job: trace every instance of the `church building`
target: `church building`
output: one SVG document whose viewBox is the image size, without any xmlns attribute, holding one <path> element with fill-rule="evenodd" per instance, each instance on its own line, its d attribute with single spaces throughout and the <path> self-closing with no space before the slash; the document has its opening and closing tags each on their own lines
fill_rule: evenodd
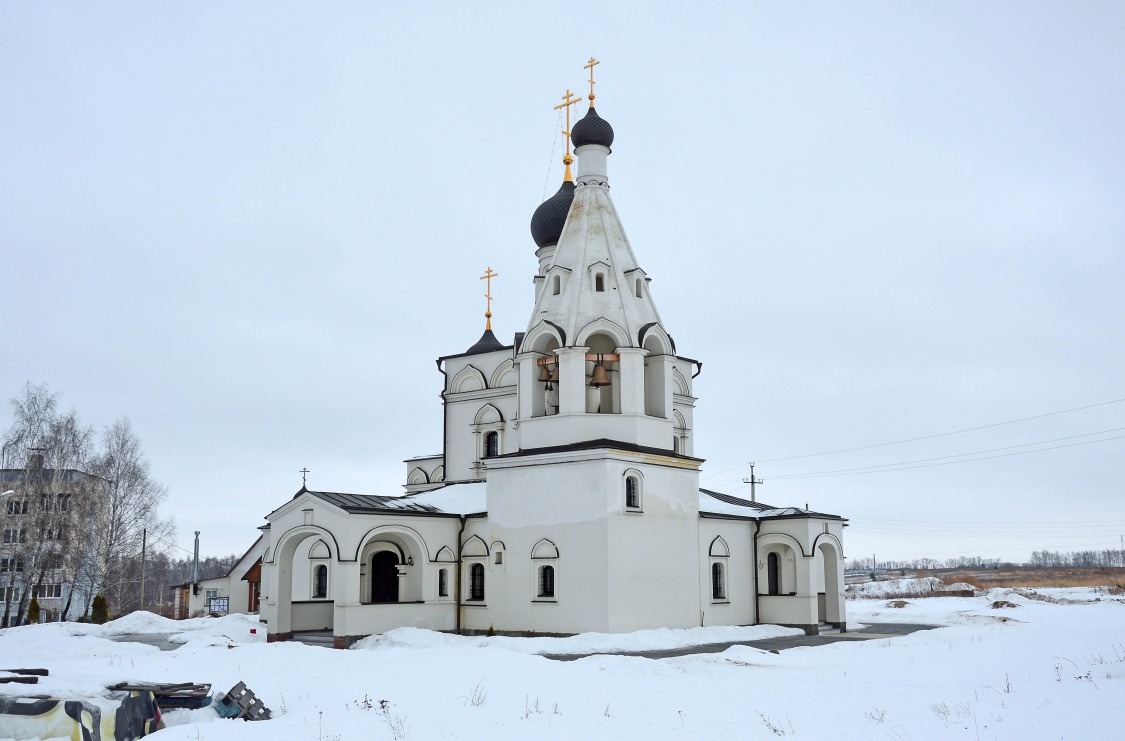
<svg viewBox="0 0 1125 741">
<path fill-rule="evenodd" d="M 581 98 L 566 96 L 568 142 L 563 185 L 532 215 L 531 232 L 535 245 L 534 303 L 524 330 L 506 345 L 491 332 L 489 311 L 484 335 L 464 351 L 439 357 L 444 415 L 441 452 L 406 460 L 406 495 L 392 496 L 302 490 L 266 517 L 261 575 L 261 616 L 272 640 L 286 640 L 303 631 L 331 630 L 336 647 L 346 647 L 360 637 L 404 626 L 469 633 L 564 634 L 765 623 L 795 626 L 813 634 L 827 625 L 845 629 L 843 517 L 790 507 L 776 507 L 702 489 L 693 436 L 694 385 L 702 364 L 679 351 L 656 307 L 652 282 L 629 241 L 610 195 L 608 162 L 615 131 L 595 110 L 591 58 L 589 109 L 571 128 L 569 107 Z"/>
</svg>

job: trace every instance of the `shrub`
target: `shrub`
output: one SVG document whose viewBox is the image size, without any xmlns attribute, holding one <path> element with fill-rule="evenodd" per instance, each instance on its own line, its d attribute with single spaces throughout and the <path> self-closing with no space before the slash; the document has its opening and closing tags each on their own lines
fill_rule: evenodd
<svg viewBox="0 0 1125 741">
<path fill-rule="evenodd" d="M 40 606 L 35 596 L 32 596 L 28 609 L 27 620 L 27 624 L 37 624 L 40 620 Z"/>
<path fill-rule="evenodd" d="M 93 599 L 91 621 L 96 624 L 103 624 L 109 621 L 110 617 L 108 602 L 104 595 L 99 594 Z"/>
</svg>

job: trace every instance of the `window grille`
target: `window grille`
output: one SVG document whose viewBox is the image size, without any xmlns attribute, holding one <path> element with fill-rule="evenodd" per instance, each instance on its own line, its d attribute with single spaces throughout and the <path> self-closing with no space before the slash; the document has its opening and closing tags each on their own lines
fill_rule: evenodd
<svg viewBox="0 0 1125 741">
<path fill-rule="evenodd" d="M 726 598 L 725 589 L 724 568 L 722 563 L 716 562 L 712 564 L 712 598 L 715 600 L 722 600 Z"/>
<path fill-rule="evenodd" d="M 539 582 L 538 597 L 543 598 L 553 598 L 555 593 L 554 590 L 554 567 L 547 565 L 539 568 Z"/>
<path fill-rule="evenodd" d="M 494 431 L 486 432 L 485 441 L 485 457 L 493 457 L 499 455 L 499 437 L 498 433 Z"/>
<path fill-rule="evenodd" d="M 470 594 L 468 599 L 471 601 L 484 601 L 484 584 L 485 572 L 483 564 L 475 563 L 470 566 L 469 573 L 469 590 Z"/>
<path fill-rule="evenodd" d="M 636 509 L 640 507 L 639 500 L 639 493 L 638 480 L 632 476 L 626 477 L 626 504 L 627 508 Z"/>
<path fill-rule="evenodd" d="M 448 573 L 446 569 L 440 569 L 438 573 L 438 597 L 448 597 Z"/>
<path fill-rule="evenodd" d="M 327 597 L 327 576 L 328 570 L 326 565 L 322 564 L 317 564 L 314 569 L 314 591 L 312 595 L 314 599 L 323 599 Z"/>
</svg>

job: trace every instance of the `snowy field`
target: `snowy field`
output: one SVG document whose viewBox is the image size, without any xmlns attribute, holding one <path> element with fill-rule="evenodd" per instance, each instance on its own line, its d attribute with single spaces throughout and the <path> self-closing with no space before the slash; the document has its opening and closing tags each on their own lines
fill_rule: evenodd
<svg viewBox="0 0 1125 741">
<path fill-rule="evenodd" d="M 253 723 L 218 719 L 210 709 L 167 713 L 168 728 L 156 736 L 164 740 L 297 739 L 308 741 L 346 741 L 365 739 L 772 739 L 1125 739 L 1125 598 L 1089 588 L 993 591 L 981 597 L 906 598 L 903 608 L 888 607 L 888 598 L 849 599 L 849 630 L 880 622 L 925 622 L 945 626 L 907 636 L 793 649 L 776 654 L 739 646 L 720 653 L 661 660 L 603 655 L 559 663 L 535 654 L 621 649 L 640 650 L 793 634 L 771 626 L 645 632 L 620 636 L 586 635 L 565 639 L 463 638 L 409 629 L 366 640 L 352 650 L 340 651 L 288 643 L 266 644 L 260 624 L 245 615 L 174 622 L 143 612 L 100 626 L 61 623 L 0 630 L 0 667 L 46 667 L 51 673 L 38 686 L 0 685 L 0 693 L 85 697 L 119 681 L 208 682 L 219 692 L 242 680 L 273 710 L 274 720 Z M 174 651 L 109 640 L 107 635 L 136 632 L 164 633 L 183 645 Z M 1013 606 L 992 608 L 1001 599 Z"/>
</svg>

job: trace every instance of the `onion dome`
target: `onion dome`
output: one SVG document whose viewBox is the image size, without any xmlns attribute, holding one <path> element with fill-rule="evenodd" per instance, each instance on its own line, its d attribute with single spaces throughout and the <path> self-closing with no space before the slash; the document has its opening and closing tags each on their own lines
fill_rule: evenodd
<svg viewBox="0 0 1125 741">
<path fill-rule="evenodd" d="M 597 144 L 609 148 L 612 144 L 614 137 L 614 133 L 611 125 L 597 114 L 595 108 L 591 105 L 586 115 L 575 124 L 571 131 L 571 141 L 576 149 L 588 144 Z"/>
<path fill-rule="evenodd" d="M 479 340 L 471 347 L 467 350 L 465 354 L 479 354 L 504 349 L 506 347 L 496 337 L 491 329 L 486 329 Z"/>
<path fill-rule="evenodd" d="M 575 184 L 569 180 L 563 182 L 557 193 L 541 204 L 535 211 L 532 217 L 530 227 L 533 239 L 539 248 L 557 245 L 574 197 Z"/>
</svg>

